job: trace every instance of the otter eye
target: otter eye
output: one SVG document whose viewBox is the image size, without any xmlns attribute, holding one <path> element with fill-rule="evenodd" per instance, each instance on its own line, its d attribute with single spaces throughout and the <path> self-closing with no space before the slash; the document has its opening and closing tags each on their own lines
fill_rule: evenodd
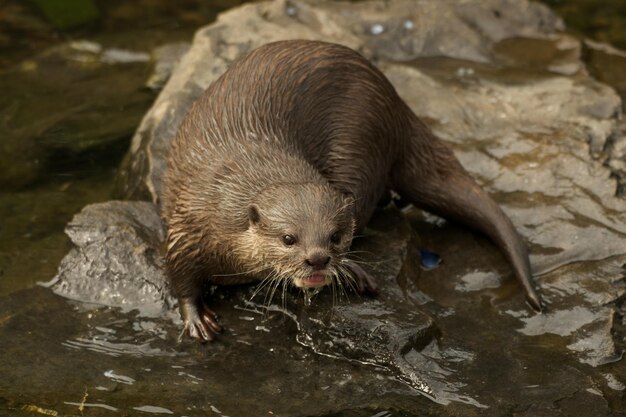
<svg viewBox="0 0 626 417">
<path fill-rule="evenodd" d="M 283 237 L 282 235 L 282 240 L 285 245 L 290 246 L 294 245 L 296 242 L 296 238 L 290 235 L 284 235 Z"/>
<path fill-rule="evenodd" d="M 340 232 L 337 231 L 331 235 L 330 240 L 333 244 L 336 244 L 340 242 L 341 240 L 341 236 Z"/>
</svg>

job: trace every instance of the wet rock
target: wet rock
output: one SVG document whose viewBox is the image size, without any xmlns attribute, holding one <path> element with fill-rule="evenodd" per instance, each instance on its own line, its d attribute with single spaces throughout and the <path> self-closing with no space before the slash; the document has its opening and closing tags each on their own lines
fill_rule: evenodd
<svg viewBox="0 0 626 417">
<path fill-rule="evenodd" d="M 613 135 L 609 140 L 605 149 L 607 153 L 607 158 L 606 163 L 611 170 L 612 175 L 618 183 L 616 194 L 619 197 L 626 198 L 626 120 L 621 120 L 618 125 Z"/>
<path fill-rule="evenodd" d="M 34 13 L 34 4 L 23 2 L 5 2 L 0 7 L 0 12 L 3 17 L 3 24 L 0 28 L 0 67 L 6 68 L 19 61 L 24 57 L 32 55 L 34 51 L 36 51 L 50 43 L 54 37 L 54 31 L 50 24 L 46 22 L 44 17 L 37 13 Z"/>
<path fill-rule="evenodd" d="M 606 42 L 610 42 L 617 47 L 626 50 L 626 31 L 624 30 L 625 14 L 626 9 L 624 3 L 620 0 L 610 0 L 600 3 L 592 1 L 582 1 L 575 3 L 567 2 L 563 2 L 559 0 L 545 0 L 544 3 L 549 5 L 558 15 L 562 17 L 569 27 L 568 30 L 574 33 L 587 36 L 598 41 Z"/>
<path fill-rule="evenodd" d="M 596 321 L 591 326 L 585 326 L 581 330 L 581 334 L 574 343 L 567 346 L 570 350 L 581 353 L 582 361 L 592 366 L 597 366 L 621 360 L 623 353 L 616 350 L 615 342 L 611 334 L 614 323 L 614 312 L 610 310 L 606 313 L 607 319 Z"/>
<path fill-rule="evenodd" d="M 155 62 L 154 71 L 146 83 L 147 87 L 154 90 L 161 90 L 169 78 L 176 68 L 182 58 L 189 49 L 190 48 L 190 44 L 186 42 L 179 42 L 181 43 L 166 44 L 156 48 L 153 52 L 153 58 Z"/>
<path fill-rule="evenodd" d="M 511 67 L 524 68 L 535 71 L 542 70 L 564 75 L 573 75 L 583 70 L 584 66 L 581 60 L 581 45 L 578 39 L 568 35 L 559 33 L 541 38 L 512 37 L 503 39 L 495 45 L 493 49 L 496 61 L 504 65 Z"/>
<path fill-rule="evenodd" d="M 125 310 L 138 309 L 144 315 L 159 315 L 169 310 L 173 304 L 170 297 L 159 251 L 165 234 L 160 218 L 153 204 L 146 202 L 126 202 L 112 201 L 87 206 L 67 225 L 66 232 L 74 244 L 73 248 L 60 264 L 58 273 L 48 285 L 57 293 L 69 298 L 85 302 L 120 307 Z"/>
<path fill-rule="evenodd" d="M 391 370 L 397 377 L 419 391 L 444 403 L 450 402 L 449 394 L 441 389 L 445 385 L 439 375 L 427 371 L 428 367 L 423 365 L 433 361 L 419 353 L 426 347 L 436 342 L 438 330 L 433 319 L 417 308 L 419 301 L 405 296 L 396 281 L 413 248 L 415 239 L 406 220 L 394 209 L 376 215 L 365 232 L 366 238 L 356 243 L 353 250 L 370 254 L 366 263 L 379 285 L 380 294 L 376 298 L 364 297 L 357 301 L 347 302 L 340 297 L 338 302 L 331 303 L 328 296 L 313 300 L 311 308 L 306 309 L 296 316 L 293 311 L 288 315 L 296 321 L 298 330 L 297 341 L 319 354 L 365 363 Z"/>
<path fill-rule="evenodd" d="M 420 350 L 434 341 L 437 333 L 433 320 L 423 313 L 415 310 L 415 305 L 403 296 L 395 282 L 413 237 L 407 223 L 398 212 L 394 211 L 376 219 L 369 230 L 371 237 L 356 249 L 373 253 L 383 261 L 372 269 L 380 284 L 381 297 L 344 304 L 349 293 L 356 297 L 350 290 L 335 288 L 333 293 L 318 297 L 314 308 L 303 309 L 301 300 L 282 290 L 283 308 L 268 304 L 258 304 L 251 295 L 249 286 L 234 290 L 211 289 L 211 299 L 227 299 L 229 306 L 220 312 L 226 325 L 235 322 L 239 313 L 233 306 L 265 315 L 268 309 L 276 311 L 289 319 L 293 319 L 299 330 L 297 338 L 300 343 L 311 348 L 318 353 L 374 365 L 393 371 L 411 386 L 429 395 L 436 395 L 420 375 L 420 367 L 404 358 L 409 351 Z M 112 201 L 87 206 L 67 225 L 66 232 L 75 246 L 61 263 L 57 276 L 47 285 L 56 293 L 75 300 L 97 305 L 120 307 L 124 311 L 137 309 L 142 317 L 154 317 L 168 315 L 179 322 L 174 301 L 170 296 L 159 250 L 164 240 L 164 230 L 155 206 L 148 202 L 132 202 Z M 285 331 L 284 322 L 269 321 L 262 326 L 267 332 L 280 333 Z M 344 303 L 334 305 L 337 297 L 341 297 Z M 376 266 L 376 260 L 370 259 L 371 264 Z"/>
<path fill-rule="evenodd" d="M 464 357 L 455 352 L 445 359 L 446 352 L 442 352 L 437 345 L 437 338 L 439 331 L 433 319 L 402 299 L 395 296 L 391 299 L 383 296 L 383 300 L 368 300 L 361 304 L 343 304 L 334 307 L 330 313 L 301 316 L 297 319 L 299 332 L 297 338 L 298 342 L 310 348 L 317 354 L 371 365 L 388 370 L 397 378 L 434 401 L 446 405 L 453 401 L 464 402 L 479 405 L 477 401 L 467 396 L 462 398 L 454 389 L 454 385 L 446 377 L 453 373 L 444 371 L 447 361 L 471 361 L 472 357 Z M 314 309 L 319 312 L 319 306 Z"/>
<path fill-rule="evenodd" d="M 615 197 L 616 185 L 602 160 L 590 158 L 590 152 L 607 144 L 615 131 L 621 102 L 619 98 L 610 88 L 588 79 L 578 81 L 574 78 L 549 76 L 526 84 L 509 83 L 487 76 L 476 82 L 468 80 L 459 85 L 442 78 L 443 74 L 424 71 L 420 61 L 414 67 L 386 63 L 382 67 L 395 86 L 419 85 L 419 89 L 399 88 L 400 94 L 417 113 L 428 120 L 437 133 L 452 144 L 463 165 L 489 189 L 501 196 L 500 202 L 521 232 L 530 242 L 533 267 L 536 273 L 542 273 L 574 261 L 601 259 L 624 253 L 623 237 L 626 232 L 626 218 L 623 214 L 624 201 Z M 477 77 L 483 73 L 477 68 Z"/>
<path fill-rule="evenodd" d="M 626 81 L 622 75 L 626 69 L 626 51 L 618 49 L 609 44 L 598 42 L 587 39 L 583 43 L 585 50 L 585 57 L 589 70 L 593 76 L 599 80 L 608 84 L 615 88 L 622 96 L 626 95 Z"/>
<path fill-rule="evenodd" d="M 157 201 L 161 190 L 161 181 L 168 144 L 191 103 L 218 77 L 223 73 L 231 62 L 253 48 L 272 41 L 297 38 L 327 40 L 341 43 L 361 51 L 368 57 L 386 60 L 407 61 L 420 57 L 441 55 L 481 62 L 489 62 L 493 43 L 512 36 L 531 36 L 540 38 L 563 28 L 562 22 L 543 5 L 521 1 L 495 0 L 475 3 L 418 1 L 401 0 L 392 2 L 367 2 L 352 4 L 327 2 L 321 3 L 302 1 L 278 1 L 244 6 L 220 15 L 216 23 L 197 32 L 191 49 L 181 62 L 180 70 L 175 73 L 140 126 L 133 140 L 130 157 L 126 159 L 122 172 L 121 195 L 132 199 L 141 198 Z"/>
<path fill-rule="evenodd" d="M 38 281 L 47 281 L 56 274 L 59 263 L 71 248 L 71 243 L 63 231 L 66 225 L 85 205 L 95 201 L 104 201 L 111 198 L 112 183 L 109 175 L 102 175 L 102 179 L 88 176 L 60 181 L 53 179 L 44 185 L 19 192 L 0 192 L 0 217 L 2 221 L 0 228 L 0 296 L 22 288 L 28 288 L 36 285 Z M 114 165 L 107 167 L 108 172 L 113 169 Z"/>
<path fill-rule="evenodd" d="M 623 75 L 626 71 L 626 51 L 620 50 L 608 44 L 592 41 L 588 39 L 584 40 L 585 53 L 585 61 L 590 72 L 593 77 L 615 88 L 622 99 L 622 110 L 626 110 L 626 80 Z M 626 197 L 626 122 L 621 120 L 606 145 L 601 151 L 603 156 L 618 184 L 617 194 L 621 197 Z"/>
</svg>

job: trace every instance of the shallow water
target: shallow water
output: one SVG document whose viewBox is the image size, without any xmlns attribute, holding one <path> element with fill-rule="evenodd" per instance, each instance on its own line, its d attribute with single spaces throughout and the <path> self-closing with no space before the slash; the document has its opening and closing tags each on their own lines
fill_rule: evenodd
<svg viewBox="0 0 626 417">
<path fill-rule="evenodd" d="M 594 313 L 579 305 L 586 302 L 602 307 L 605 287 L 577 294 L 575 283 L 592 275 L 623 277 L 622 259 L 616 256 L 626 234 L 623 223 L 607 223 L 619 208 L 603 206 L 601 189 L 587 190 L 598 195 L 596 206 L 571 208 L 570 212 L 584 210 L 587 215 L 571 223 L 583 233 L 598 233 L 596 239 L 606 238 L 607 252 L 582 254 L 550 264 L 542 264 L 542 251 L 548 255 L 563 248 L 559 242 L 547 241 L 533 247 L 534 263 L 540 266 L 542 286 L 552 292 L 568 294 L 570 327 L 559 326 L 561 334 L 546 334 L 552 319 L 563 323 L 562 317 L 528 315 L 527 310 L 500 308 L 522 298 L 501 256 L 483 239 L 449 224 L 441 228 L 425 223 L 418 212 L 408 213 L 424 247 L 442 256 L 443 267 L 423 272 L 416 263 L 414 272 L 399 276 L 400 287 L 416 306 L 436 297 L 437 304 L 424 307 L 427 313 L 441 318 L 439 344 L 424 348 L 422 354 L 436 359 L 442 368 L 430 371 L 444 375 L 461 393 L 447 412 L 421 395 L 387 369 L 317 354 L 307 343 L 294 343 L 299 333 L 294 322 L 279 311 L 266 316 L 220 301 L 231 330 L 220 342 L 207 346 L 177 342 L 179 327 L 168 320 L 148 318 L 105 307 L 90 307 L 62 299 L 35 283 L 50 280 L 70 245 L 62 230 L 71 217 L 86 204 L 112 198 L 115 172 L 132 132 L 156 94 L 144 86 L 152 70 L 151 48 L 164 42 L 189 40 L 195 27 L 208 23 L 218 11 L 240 2 L 228 2 L 211 9 L 196 1 L 192 12 L 172 8 L 171 2 L 113 2 L 102 10 L 99 24 L 60 32 L 27 7 L 15 2 L 8 5 L 16 17 L 10 29 L 2 32 L 2 88 L 12 93 L 0 101 L 0 131 L 3 135 L 2 162 L 6 175 L 0 194 L 0 336 L 0 367 L 5 375 L 0 382 L 0 415 L 147 415 L 151 414 L 198 415 L 251 415 L 263 408 L 264 414 L 357 416 L 481 414 L 482 405 L 500 397 L 537 398 L 537 403 L 504 412 L 529 416 L 541 406 L 549 410 L 550 389 L 559 394 L 559 409 L 574 415 L 608 415 L 623 411 L 624 361 L 593 369 L 572 356 L 572 351 L 604 343 L 593 339 L 593 326 L 614 326 L 620 340 L 623 325 L 596 322 Z M 547 44 L 518 38 L 500 46 L 504 65 L 497 67 L 445 59 L 424 59 L 412 64 L 435 77 L 459 83 L 458 68 L 479 79 L 512 83 L 551 77 L 547 63 L 559 62 L 563 57 Z M 624 94 L 626 64 L 616 56 L 589 52 L 592 73 Z M 88 39 L 104 49 L 131 52 L 131 62 L 106 63 L 83 46 L 73 50 L 50 50 L 60 39 Z M 495 333 L 508 335 L 510 351 L 502 355 L 502 344 L 490 339 Z M 588 382 L 586 388 L 572 384 L 566 397 L 562 386 L 578 377 Z M 546 139 L 542 132 L 524 135 L 522 145 Z M 481 152 L 516 154 L 485 143 Z M 572 286 L 553 278 L 566 267 Z M 507 380 L 523 381 L 524 393 L 514 392 Z M 559 193 L 537 196 L 539 201 L 559 202 Z M 514 156 L 508 156 L 507 166 L 527 170 Z M 499 369 L 500 377 L 484 380 L 485 369 Z M 391 381 L 392 389 L 381 391 L 376 380 Z M 330 302 L 329 295 L 319 294 L 312 304 Z M 569 347 L 561 336 L 581 335 Z M 569 165 L 572 180 L 580 166 Z M 516 216 L 533 216 L 520 208 Z M 466 150 L 467 163 L 472 161 L 472 150 Z M 410 356 L 414 364 L 425 360 Z"/>
<path fill-rule="evenodd" d="M 0 86 L 5 93 L 0 98 L 0 134 L 3 138 L 0 148 L 0 212 L 3 220 L 0 226 L 0 294 L 4 295 L 49 279 L 55 272 L 59 262 L 68 249 L 68 240 L 62 231 L 66 224 L 85 204 L 112 199 L 115 173 L 138 124 L 158 93 L 146 86 L 153 69 L 153 49 L 162 44 L 190 40 L 196 28 L 212 21 L 218 12 L 241 3 L 236 1 L 214 2 L 210 7 L 203 1 L 188 1 L 183 9 L 165 1 L 138 1 L 131 4 L 122 1 L 98 2 L 98 17 L 71 28 L 58 29 L 30 2 L 6 1 L 0 7 L 4 24 L 0 28 Z"/>
</svg>

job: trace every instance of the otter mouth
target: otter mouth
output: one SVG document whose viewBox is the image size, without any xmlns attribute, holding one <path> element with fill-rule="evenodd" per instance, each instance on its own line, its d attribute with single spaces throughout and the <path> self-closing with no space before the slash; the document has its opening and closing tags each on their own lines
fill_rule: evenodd
<svg viewBox="0 0 626 417">
<path fill-rule="evenodd" d="M 303 278 L 299 278 L 296 283 L 297 287 L 314 288 L 323 286 L 328 283 L 326 275 L 322 273 L 315 273 L 311 275 Z"/>
</svg>

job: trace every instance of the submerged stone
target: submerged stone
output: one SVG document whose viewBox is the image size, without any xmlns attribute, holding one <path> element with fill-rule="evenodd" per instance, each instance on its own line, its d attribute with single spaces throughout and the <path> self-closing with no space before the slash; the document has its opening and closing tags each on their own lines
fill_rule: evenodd
<svg viewBox="0 0 626 417">
<path fill-rule="evenodd" d="M 18 189 L 39 180 L 44 173 L 73 171 L 93 155 L 98 155 L 99 160 L 118 157 L 154 97 L 149 91 L 142 89 L 147 72 L 152 64 L 150 55 L 144 52 L 106 48 L 96 42 L 86 41 L 73 41 L 53 47 L 15 67 L 2 71 L 0 85 L 4 93 L 0 99 L 0 135 L 5 138 L 0 146 L 0 186 L 4 189 Z M 63 111 L 58 111 L 59 95 L 63 97 Z"/>
</svg>

